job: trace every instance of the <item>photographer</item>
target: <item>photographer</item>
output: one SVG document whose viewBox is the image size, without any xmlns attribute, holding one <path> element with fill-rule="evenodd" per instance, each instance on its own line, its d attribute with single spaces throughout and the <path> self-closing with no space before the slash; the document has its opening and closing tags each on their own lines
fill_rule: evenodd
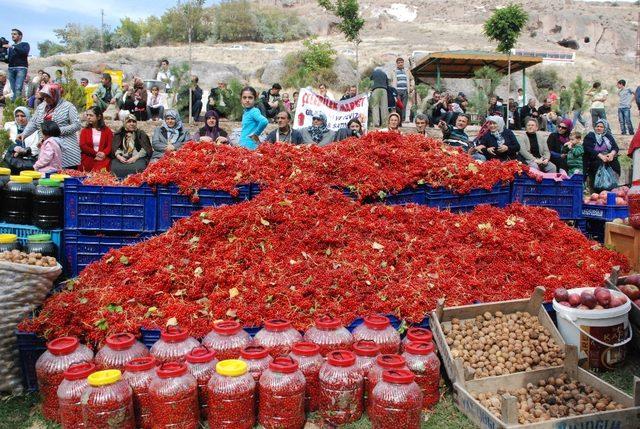
<svg viewBox="0 0 640 429">
<path fill-rule="evenodd" d="M 17 29 L 12 29 L 11 34 L 13 45 L 7 43 L 2 45 L 2 47 L 7 49 L 8 77 L 13 94 L 12 101 L 14 101 L 18 98 L 22 97 L 24 82 L 26 78 L 28 66 L 28 56 L 30 49 L 28 42 L 22 42 L 23 33 Z"/>
</svg>

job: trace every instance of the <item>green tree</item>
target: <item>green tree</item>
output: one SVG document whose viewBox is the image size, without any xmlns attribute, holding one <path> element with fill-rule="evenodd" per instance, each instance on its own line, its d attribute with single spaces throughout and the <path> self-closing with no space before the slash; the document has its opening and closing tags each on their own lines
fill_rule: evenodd
<svg viewBox="0 0 640 429">
<path fill-rule="evenodd" d="M 228 42 L 254 40 L 255 34 L 255 16 L 252 12 L 252 8 L 250 4 L 247 0 L 241 0 L 237 1 L 222 1 L 219 6 L 215 8 L 215 22 L 213 28 L 213 34 L 215 39 L 221 42 Z"/>
<path fill-rule="evenodd" d="M 572 110 L 582 112 L 584 109 L 585 99 L 585 95 L 589 88 L 589 84 L 583 79 L 581 75 L 578 75 L 573 82 L 569 86 L 572 96 Z"/>
<path fill-rule="evenodd" d="M 240 101 L 240 97 L 241 91 L 244 86 L 238 79 L 231 79 L 228 84 L 229 98 L 227 102 L 227 118 L 232 121 L 240 121 L 243 115 L 244 109 Z"/>
<path fill-rule="evenodd" d="M 489 96 L 495 94 L 498 87 L 502 81 L 505 76 L 499 72 L 494 68 L 490 66 L 484 66 L 474 72 L 473 84 L 477 91 L 481 88 L 485 95 Z"/>
<path fill-rule="evenodd" d="M 48 57 L 57 54 L 65 52 L 65 48 L 63 45 L 59 44 L 48 39 L 44 41 L 37 44 L 38 48 L 41 57 Z"/>
<path fill-rule="evenodd" d="M 361 42 L 360 32 L 365 23 L 364 19 L 360 17 L 358 0 L 336 0 L 335 4 L 332 0 L 318 0 L 318 4 L 322 7 L 331 12 L 342 20 L 338 23 L 338 27 L 345 37 L 347 41 L 354 43 L 356 55 L 356 70 L 359 65 L 359 53 L 358 49 Z"/>
<path fill-rule="evenodd" d="M 510 95 L 511 75 L 511 51 L 514 47 L 524 27 L 528 20 L 528 15 L 521 5 L 514 4 L 510 4 L 503 8 L 496 10 L 488 20 L 484 23 L 483 30 L 485 36 L 491 40 L 498 42 L 497 51 L 508 55 L 508 84 L 507 99 Z"/>
<path fill-rule="evenodd" d="M 111 37 L 111 44 L 113 48 L 134 47 L 140 46 L 143 32 L 143 23 L 134 21 L 129 18 L 124 18 L 120 20 L 120 25 L 116 28 Z"/>
<path fill-rule="evenodd" d="M 74 23 L 70 23 L 61 29 L 55 29 L 54 33 L 59 39 L 62 44 L 65 48 L 65 53 L 75 53 L 84 52 L 90 50 L 100 51 L 101 45 L 101 32 L 99 28 L 91 25 L 83 25 Z M 109 50 L 109 42 L 110 33 L 108 28 L 104 29 L 105 43 L 105 50 Z"/>
<path fill-rule="evenodd" d="M 63 81 L 66 82 L 62 84 L 63 92 L 63 98 L 73 104 L 78 110 L 80 112 L 84 111 L 86 107 L 86 98 L 84 89 L 73 76 L 73 61 L 63 61 Z"/>
<path fill-rule="evenodd" d="M 335 82 L 337 77 L 333 69 L 336 53 L 329 43 L 325 42 L 317 42 L 313 37 L 303 42 L 304 49 L 300 51 L 288 54 L 284 59 L 286 70 L 283 80 L 284 87 L 304 87 L 323 83 L 330 84 Z"/>
</svg>

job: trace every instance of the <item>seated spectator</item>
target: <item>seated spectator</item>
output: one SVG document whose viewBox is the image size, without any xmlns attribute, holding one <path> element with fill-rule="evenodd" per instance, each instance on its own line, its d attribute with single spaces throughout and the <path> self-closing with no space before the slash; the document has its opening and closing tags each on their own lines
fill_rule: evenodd
<svg viewBox="0 0 640 429">
<path fill-rule="evenodd" d="M 45 71 L 43 71 L 37 88 L 35 93 L 33 96 L 33 100 L 29 100 L 29 105 L 31 108 L 32 104 L 34 108 L 37 108 L 42 101 L 41 93 L 43 89 L 47 84 L 51 83 L 51 77 L 49 73 Z"/>
<path fill-rule="evenodd" d="M 488 160 L 497 159 L 502 161 L 513 160 L 517 159 L 517 155 L 519 151 L 520 146 L 514 134 L 511 130 L 505 129 L 504 119 L 499 116 L 487 116 L 488 128 L 488 132 L 480 138 L 479 143 L 475 148 Z"/>
<path fill-rule="evenodd" d="M 538 110 L 536 107 L 537 102 L 535 98 L 529 98 L 527 105 L 522 108 L 520 117 L 522 118 L 524 124 L 531 118 L 535 118 L 533 119 L 539 120 L 539 115 Z"/>
<path fill-rule="evenodd" d="M 503 105 L 496 95 L 492 95 L 489 99 L 489 104 L 487 110 L 487 116 L 493 116 L 491 115 L 502 116 L 503 114 L 502 105 L 503 107 Z"/>
<path fill-rule="evenodd" d="M 295 91 L 293 94 L 292 110 L 294 113 L 297 108 L 299 93 L 298 91 Z"/>
<path fill-rule="evenodd" d="M 250 150 L 255 150 L 260 143 L 259 137 L 268 124 L 268 119 L 263 115 L 258 107 L 256 107 L 257 99 L 257 92 L 252 86 L 246 86 L 241 91 L 240 100 L 244 110 L 242 120 L 241 134 L 239 144 L 244 147 Z"/>
<path fill-rule="evenodd" d="M 111 171 L 117 178 L 123 178 L 131 174 L 142 172 L 148 164 L 153 150 L 149 138 L 145 132 L 138 129 L 136 116 L 131 114 L 124 121 L 123 126 L 114 134 L 111 152 Z"/>
<path fill-rule="evenodd" d="M 113 134 L 110 128 L 105 125 L 103 114 L 99 107 L 94 106 L 85 111 L 85 117 L 87 122 L 86 127 L 81 130 L 80 134 L 81 164 L 79 170 L 89 172 L 96 172 L 104 170 L 109 171 L 110 167 L 110 157 L 113 139 Z"/>
<path fill-rule="evenodd" d="M 292 104 L 288 93 L 283 93 L 282 97 L 282 101 L 284 108 L 286 112 L 291 112 L 291 110 Z"/>
<path fill-rule="evenodd" d="M 380 131 L 396 133 L 401 134 L 400 128 L 401 124 L 401 121 L 400 114 L 396 112 L 391 112 L 388 117 L 387 120 L 387 127 L 385 128 L 380 129 Z"/>
<path fill-rule="evenodd" d="M 152 146 L 153 150 L 151 162 L 155 162 L 167 153 L 175 151 L 182 147 L 186 141 L 190 140 L 190 135 L 184 128 L 179 113 L 173 109 L 169 109 L 165 111 L 163 123 L 155 129 L 152 139 Z"/>
<path fill-rule="evenodd" d="M 147 118 L 155 121 L 160 118 L 164 117 L 164 112 L 166 100 L 166 94 L 160 93 L 158 85 L 154 85 L 151 89 L 151 94 L 148 98 L 147 109 Z"/>
<path fill-rule="evenodd" d="M 88 79 L 83 77 L 84 78 L 81 78 L 79 82 L 82 87 L 84 88 L 88 86 L 89 85 L 89 81 Z"/>
<path fill-rule="evenodd" d="M 133 97 L 133 90 L 127 82 L 123 82 L 122 87 L 122 96 L 116 99 L 115 103 L 116 111 L 116 115 L 118 119 L 124 123 L 124 119 L 125 120 L 129 114 L 134 114 L 134 112 L 127 109 L 124 109 L 124 105 L 127 99 Z"/>
<path fill-rule="evenodd" d="M 191 76 L 191 80 L 190 84 L 191 92 L 187 86 L 179 93 L 178 98 L 184 100 L 189 98 L 189 91 L 191 96 L 191 116 L 194 121 L 199 121 L 200 115 L 202 110 L 203 102 L 202 104 L 203 90 L 198 86 L 199 79 L 196 75 Z M 186 110 L 181 113 L 188 117 L 188 112 L 189 104 L 187 101 L 185 105 Z"/>
<path fill-rule="evenodd" d="M 206 112 L 205 117 L 204 126 L 191 138 L 195 141 L 209 141 L 221 144 L 228 143 L 228 137 L 227 132 L 219 127 L 219 117 L 216 111 L 213 110 Z"/>
<path fill-rule="evenodd" d="M 41 125 L 42 140 L 39 146 L 39 153 L 38 158 L 33 166 L 34 170 L 43 173 L 52 173 L 60 171 L 62 168 L 62 154 L 60 138 L 62 132 L 56 122 L 45 120 Z"/>
<path fill-rule="evenodd" d="M 101 84 L 98 86 L 92 96 L 95 106 L 99 107 L 104 113 L 109 105 L 115 105 L 117 100 L 122 98 L 123 94 L 118 84 L 112 82 L 112 78 L 110 74 L 106 73 L 102 73 Z"/>
<path fill-rule="evenodd" d="M 604 164 L 611 167 L 619 176 L 621 171 L 620 165 L 618 159 L 619 148 L 610 131 L 609 126 L 607 121 L 603 119 L 598 119 L 594 131 L 589 132 L 585 137 L 583 144 L 585 153 L 584 160 L 585 173 L 588 175 L 592 187 L 594 182 L 596 173 L 599 167 Z"/>
<path fill-rule="evenodd" d="M 470 148 L 470 142 L 469 137 L 466 133 L 465 130 L 469 123 L 469 117 L 465 114 L 460 114 L 456 119 L 455 125 L 447 124 L 443 119 L 438 123 L 438 127 L 441 129 L 443 136 L 443 142 L 450 146 L 463 148 L 464 152 L 468 152 Z"/>
<path fill-rule="evenodd" d="M 147 91 L 142 80 L 142 79 L 135 77 L 133 84 L 133 89 L 127 92 L 122 109 L 127 111 L 135 115 L 138 121 L 147 121 Z"/>
<path fill-rule="evenodd" d="M 555 111 L 550 111 L 546 116 L 546 131 L 552 133 L 553 133 L 557 131 L 557 125 L 559 121 L 561 119 Z"/>
<path fill-rule="evenodd" d="M 209 111 L 213 110 L 217 112 L 219 118 L 225 117 L 228 112 L 229 99 L 231 95 L 227 87 L 226 82 L 219 82 L 217 87 L 211 89 L 208 97 L 206 109 Z"/>
<path fill-rule="evenodd" d="M 324 146 L 334 141 L 335 133 L 327 127 L 327 117 L 322 113 L 313 114 L 312 125 L 306 128 L 301 131 L 303 143 L 308 144 L 317 144 L 320 146 Z"/>
<path fill-rule="evenodd" d="M 278 127 L 267 135 L 265 141 L 270 143 L 281 142 L 290 143 L 294 145 L 298 145 L 303 143 L 301 131 L 295 130 L 291 127 L 291 114 L 286 111 L 277 113 L 276 120 Z"/>
<path fill-rule="evenodd" d="M 521 123 L 520 110 L 515 102 L 510 102 L 509 105 L 508 115 L 509 129 L 514 130 L 520 130 L 522 126 Z"/>
<path fill-rule="evenodd" d="M 57 69 L 54 74 L 55 76 L 53 82 L 58 84 L 62 85 L 67 83 L 67 79 L 63 77 L 63 72 L 61 69 Z"/>
<path fill-rule="evenodd" d="M 12 91 L 10 83 L 4 70 L 0 70 L 0 107 L 4 107 L 7 101 L 11 100 L 13 96 L 13 91 Z"/>
<path fill-rule="evenodd" d="M 568 170 L 568 166 L 566 160 L 566 154 L 563 154 L 564 145 L 569 142 L 570 137 L 573 127 L 573 122 L 569 119 L 564 119 L 558 126 L 556 132 L 550 134 L 547 139 L 547 145 L 550 151 L 551 157 L 551 162 L 555 164 L 558 170 Z"/>
<path fill-rule="evenodd" d="M 422 113 L 418 113 L 415 118 L 416 133 L 422 135 L 426 137 L 428 137 L 427 129 L 429 125 L 429 121 L 427 115 L 426 115 Z"/>
<path fill-rule="evenodd" d="M 338 142 L 350 137 L 360 138 L 363 134 L 363 128 L 361 122 L 356 118 L 352 118 L 347 124 L 345 128 L 339 129 L 336 133 L 334 141 Z"/>
<path fill-rule="evenodd" d="M 282 86 L 278 83 L 274 83 L 270 90 L 264 91 L 263 92 L 260 97 L 260 109 L 263 115 L 268 119 L 272 119 L 276 117 L 277 113 L 283 109 L 280 93 Z"/>
<path fill-rule="evenodd" d="M 526 135 L 518 139 L 520 146 L 519 154 L 522 159 L 530 168 L 547 173 L 555 173 L 557 170 L 553 162 L 551 162 L 551 154 L 544 138 L 542 134 L 538 132 L 538 122 L 534 119 L 530 119 L 526 124 Z"/>
<path fill-rule="evenodd" d="M 341 99 L 341 101 L 344 101 L 357 96 L 358 92 L 358 89 L 356 85 L 352 85 L 347 88 L 347 89 Z"/>
<path fill-rule="evenodd" d="M 3 154 L 5 164 L 12 170 L 12 174 L 18 175 L 21 171 L 32 169 L 38 154 L 38 133 L 33 134 L 22 141 L 16 141 L 17 136 L 23 132 L 31 116 L 29 109 L 25 107 L 17 107 L 14 111 L 14 121 L 8 122 L 4 124 L 4 130 L 9 133 L 9 139 L 11 143 L 4 155 Z"/>
<path fill-rule="evenodd" d="M 545 98 L 542 105 L 537 109 L 539 125 L 543 131 L 547 131 L 548 125 L 548 116 L 552 109 L 551 101 L 547 98 Z"/>
</svg>

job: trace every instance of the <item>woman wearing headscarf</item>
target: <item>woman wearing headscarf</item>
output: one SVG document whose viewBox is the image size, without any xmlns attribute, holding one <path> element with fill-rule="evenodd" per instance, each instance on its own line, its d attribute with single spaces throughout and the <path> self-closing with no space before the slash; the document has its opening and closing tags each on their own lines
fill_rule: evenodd
<svg viewBox="0 0 640 429">
<path fill-rule="evenodd" d="M 133 83 L 133 87 L 131 90 L 127 91 L 122 110 L 126 110 L 135 115 L 138 121 L 147 121 L 147 90 L 144 85 L 144 83 L 141 78 L 135 77 Z"/>
<path fill-rule="evenodd" d="M 557 167 L 557 171 L 561 169 L 567 171 L 569 170 L 566 158 L 566 153 L 562 153 L 564 145 L 569 142 L 570 137 L 573 127 L 573 123 L 571 119 L 564 119 L 557 125 L 557 130 L 549 135 L 547 141 L 547 145 L 551 154 L 551 162 Z"/>
<path fill-rule="evenodd" d="M 203 127 L 199 129 L 193 137 L 193 141 L 205 141 L 209 140 L 216 143 L 228 143 L 228 135 L 226 131 L 219 127 L 219 114 L 214 110 L 208 110 L 205 115 L 205 122 Z"/>
<path fill-rule="evenodd" d="M 3 155 L 4 161 L 12 170 L 12 174 L 19 174 L 20 171 L 32 169 L 33 163 L 36 161 L 38 152 L 38 135 L 35 133 L 23 141 L 16 142 L 16 137 L 23 132 L 31 116 L 29 109 L 21 106 L 14 109 L 14 121 L 5 123 L 4 128 L 9 134 L 9 139 L 12 143 Z"/>
<path fill-rule="evenodd" d="M 589 132 L 585 137 L 583 142 L 584 152 L 584 162 L 586 173 L 590 179 L 593 185 L 596 173 L 599 167 L 604 164 L 610 167 L 619 175 L 621 171 L 620 165 L 617 156 L 618 156 L 619 148 L 610 131 L 608 122 L 603 119 L 597 120 L 593 131 Z"/>
<path fill-rule="evenodd" d="M 547 173 L 555 173 L 557 170 L 555 165 L 550 161 L 551 155 L 550 151 L 544 138 L 538 131 L 538 121 L 533 118 L 529 118 L 525 125 L 526 134 L 519 138 L 520 147 L 519 154 L 522 159 L 530 168 Z"/>
<path fill-rule="evenodd" d="M 392 112 L 388 115 L 387 120 L 387 127 L 385 128 L 380 129 L 380 131 L 388 132 L 392 132 L 396 133 L 401 134 L 400 128 L 401 124 L 401 119 L 400 114 L 399 114 L 395 112 Z"/>
<path fill-rule="evenodd" d="M 320 146 L 324 146 L 334 141 L 335 136 L 335 132 L 327 128 L 327 117 L 322 113 L 316 113 L 312 119 L 312 125 L 306 128 L 301 131 L 303 143 L 308 144 L 316 144 Z"/>
<path fill-rule="evenodd" d="M 138 129 L 136 116 L 130 113 L 125 120 L 122 128 L 115 133 L 113 139 L 111 157 L 111 172 L 119 178 L 123 178 L 131 174 L 143 171 L 148 164 L 153 150 L 149 138 L 145 132 Z"/>
<path fill-rule="evenodd" d="M 486 118 L 488 126 L 488 132 L 481 137 L 475 149 L 481 152 L 487 160 L 498 159 L 502 161 L 516 160 L 520 149 L 520 145 L 514 133 L 510 130 L 505 128 L 504 118 L 497 116 L 489 116 Z"/>
<path fill-rule="evenodd" d="M 45 102 L 39 104 L 34 114 L 29 121 L 23 132 L 16 137 L 16 141 L 22 141 L 38 131 L 42 124 L 46 120 L 52 121 L 57 124 L 61 131 L 60 142 L 62 153 L 62 168 L 77 168 L 81 162 L 80 148 L 78 140 L 78 131 L 82 128 L 76 107 L 72 103 L 61 98 L 61 87 L 57 84 L 46 84 L 39 93 Z"/>
<path fill-rule="evenodd" d="M 190 139 L 189 133 L 184 128 L 179 113 L 174 109 L 170 109 L 165 111 L 163 123 L 155 129 L 152 139 L 152 144 L 153 152 L 151 162 L 157 161 L 166 153 L 172 152 L 183 146 L 185 142 Z"/>
</svg>

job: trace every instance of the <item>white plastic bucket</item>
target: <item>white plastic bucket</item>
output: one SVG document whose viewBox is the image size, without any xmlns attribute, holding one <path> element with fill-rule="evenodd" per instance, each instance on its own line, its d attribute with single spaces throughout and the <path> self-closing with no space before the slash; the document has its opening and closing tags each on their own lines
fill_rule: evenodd
<svg viewBox="0 0 640 429">
<path fill-rule="evenodd" d="M 606 309 L 594 309 L 588 310 L 569 307 L 561 305 L 554 299 L 553 306 L 557 314 L 557 322 L 559 331 L 567 344 L 577 346 L 579 350 L 579 358 L 587 358 L 587 367 L 599 369 L 609 369 L 623 362 L 626 354 L 625 346 L 632 338 L 632 331 L 629 324 L 628 314 L 631 308 L 631 304 L 628 298 L 623 306 Z M 594 291 L 594 287 L 573 288 L 567 292 L 580 294 L 584 291 Z M 613 297 L 627 296 L 617 291 L 609 290 Z"/>
</svg>

